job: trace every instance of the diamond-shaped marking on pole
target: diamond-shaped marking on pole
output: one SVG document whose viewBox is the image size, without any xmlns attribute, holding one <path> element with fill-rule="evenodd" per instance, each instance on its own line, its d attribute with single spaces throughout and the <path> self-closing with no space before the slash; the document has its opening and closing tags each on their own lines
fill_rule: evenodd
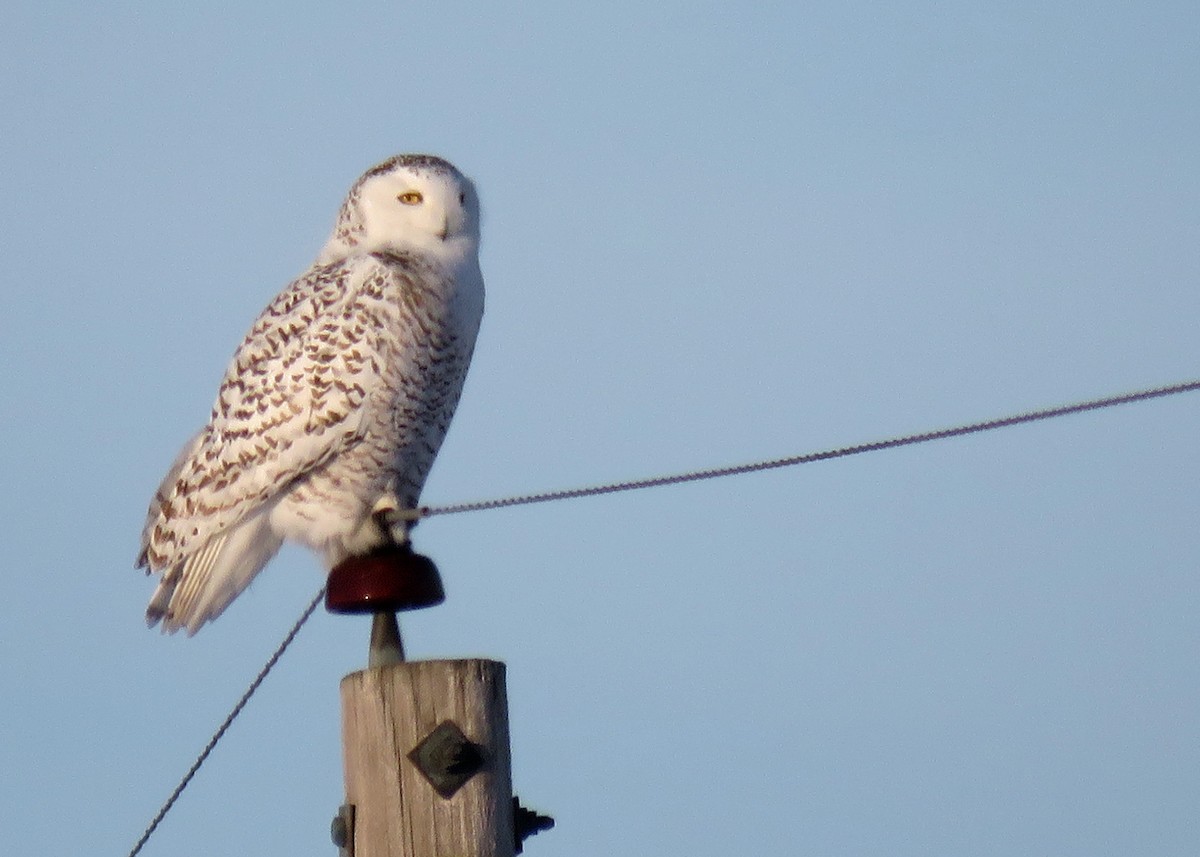
<svg viewBox="0 0 1200 857">
<path fill-rule="evenodd" d="M 454 722 L 447 720 L 435 727 L 407 756 L 443 798 L 450 798 L 476 773 L 484 767 L 486 760 L 483 748 L 471 742 Z"/>
</svg>

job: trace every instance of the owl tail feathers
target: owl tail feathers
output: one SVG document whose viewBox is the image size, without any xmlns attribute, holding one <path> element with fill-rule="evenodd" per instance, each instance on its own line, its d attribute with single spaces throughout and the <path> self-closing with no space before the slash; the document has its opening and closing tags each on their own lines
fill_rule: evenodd
<svg viewBox="0 0 1200 857">
<path fill-rule="evenodd" d="M 189 636 L 194 635 L 204 624 L 217 618 L 248 585 L 280 548 L 283 540 L 269 528 L 268 514 L 264 511 L 248 519 L 230 531 L 209 540 L 202 549 L 188 557 L 180 564 L 166 570 L 146 609 L 147 625 L 152 627 L 161 622 L 164 633 L 172 633 L 185 628 Z"/>
</svg>

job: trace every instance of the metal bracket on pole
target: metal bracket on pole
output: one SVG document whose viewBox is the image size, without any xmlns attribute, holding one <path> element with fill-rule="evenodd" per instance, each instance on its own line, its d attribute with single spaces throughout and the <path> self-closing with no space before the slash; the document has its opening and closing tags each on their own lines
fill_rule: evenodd
<svg viewBox="0 0 1200 857">
<path fill-rule="evenodd" d="M 339 850 L 339 857 L 354 857 L 354 825 L 355 807 L 351 804 L 344 804 L 339 807 L 338 814 L 334 816 L 331 826 L 331 838 L 334 844 Z"/>
</svg>

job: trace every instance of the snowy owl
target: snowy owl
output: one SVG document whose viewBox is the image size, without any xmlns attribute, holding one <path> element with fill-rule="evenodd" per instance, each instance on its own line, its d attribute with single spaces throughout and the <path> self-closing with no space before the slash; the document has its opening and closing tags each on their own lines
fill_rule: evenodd
<svg viewBox="0 0 1200 857">
<path fill-rule="evenodd" d="M 479 202 L 472 182 L 446 161 L 429 155 L 399 155 L 369 170 L 352 186 L 340 210 L 332 236 L 308 271 L 284 289 L 263 311 L 236 352 L 222 382 L 208 424 L 186 444 L 151 501 L 136 565 L 163 574 L 146 612 L 147 624 L 192 633 L 221 613 L 288 539 L 315 549 L 330 569 L 346 558 L 407 540 L 408 526 L 394 511 L 414 508 L 459 399 L 484 308 L 484 287 L 478 260 Z"/>
</svg>

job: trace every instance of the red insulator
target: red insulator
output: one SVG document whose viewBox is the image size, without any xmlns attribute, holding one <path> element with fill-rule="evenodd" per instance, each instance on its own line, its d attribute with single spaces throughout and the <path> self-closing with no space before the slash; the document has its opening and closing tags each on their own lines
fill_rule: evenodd
<svg viewBox="0 0 1200 857">
<path fill-rule="evenodd" d="M 390 545 L 362 556 L 350 557 L 339 564 L 329 574 L 325 603 L 329 612 L 349 614 L 406 611 L 434 606 L 442 602 L 445 596 L 439 572 L 432 560 L 413 551 L 410 544 L 400 546 Z"/>
</svg>

